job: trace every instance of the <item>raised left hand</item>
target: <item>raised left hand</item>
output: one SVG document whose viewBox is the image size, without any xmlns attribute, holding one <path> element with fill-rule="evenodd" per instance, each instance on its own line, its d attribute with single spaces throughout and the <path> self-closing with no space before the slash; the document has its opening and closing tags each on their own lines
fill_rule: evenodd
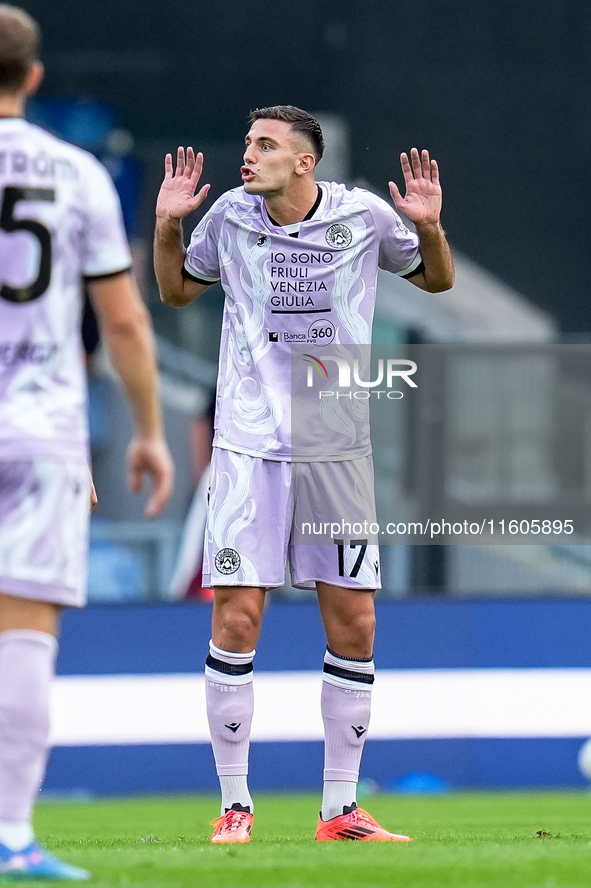
<svg viewBox="0 0 591 888">
<path fill-rule="evenodd" d="M 419 157 L 418 149 L 412 148 L 410 154 L 410 162 L 407 153 L 402 153 L 400 159 L 407 192 L 403 198 L 395 182 L 389 182 L 390 193 L 396 208 L 402 212 L 415 225 L 430 225 L 439 223 L 441 209 L 442 197 L 438 168 L 436 161 L 430 159 L 428 151 L 424 149 Z"/>
</svg>

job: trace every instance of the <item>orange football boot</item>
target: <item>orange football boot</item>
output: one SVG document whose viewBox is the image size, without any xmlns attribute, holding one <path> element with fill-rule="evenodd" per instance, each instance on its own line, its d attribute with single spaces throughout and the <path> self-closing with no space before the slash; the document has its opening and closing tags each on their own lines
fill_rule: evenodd
<svg viewBox="0 0 591 888">
<path fill-rule="evenodd" d="M 248 810 L 244 810 L 239 804 L 236 804 L 223 815 L 213 820 L 210 825 L 216 827 L 211 838 L 212 843 L 249 843 L 253 822 L 253 816 Z"/>
<path fill-rule="evenodd" d="M 413 840 L 409 836 L 390 833 L 384 829 L 364 810 L 354 806 L 348 812 L 327 821 L 319 820 L 315 837 L 316 841 L 353 840 L 379 842 L 408 842 Z"/>
</svg>

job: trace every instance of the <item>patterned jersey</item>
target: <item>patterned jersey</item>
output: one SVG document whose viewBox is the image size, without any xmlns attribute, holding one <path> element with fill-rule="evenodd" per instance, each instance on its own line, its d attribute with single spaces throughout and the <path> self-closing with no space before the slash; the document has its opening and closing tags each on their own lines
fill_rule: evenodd
<svg viewBox="0 0 591 888">
<path fill-rule="evenodd" d="M 221 340 L 214 445 L 268 459 L 305 461 L 354 459 L 370 453 L 369 432 L 362 429 L 368 413 L 367 402 L 324 399 L 313 404 L 300 402 L 292 424 L 293 370 L 306 379 L 307 366 L 301 350 L 323 357 L 323 349 L 371 342 L 378 267 L 400 275 L 409 275 L 421 262 L 417 236 L 408 230 L 396 212 L 385 201 L 362 189 L 347 190 L 342 184 L 319 182 L 318 201 L 302 223 L 280 227 L 269 216 L 262 196 L 247 194 L 241 186 L 220 197 L 194 230 L 185 260 L 185 276 L 206 284 L 220 280 L 226 295 Z M 292 432 L 297 432 L 297 447 Z"/>
<path fill-rule="evenodd" d="M 97 277 L 126 270 L 130 265 L 130 255 L 123 227 L 118 197 L 107 171 L 91 155 L 60 140 L 23 119 L 0 119 L 0 459 L 51 457 L 63 459 L 84 456 L 87 445 L 86 384 L 80 330 L 83 277 Z"/>
</svg>

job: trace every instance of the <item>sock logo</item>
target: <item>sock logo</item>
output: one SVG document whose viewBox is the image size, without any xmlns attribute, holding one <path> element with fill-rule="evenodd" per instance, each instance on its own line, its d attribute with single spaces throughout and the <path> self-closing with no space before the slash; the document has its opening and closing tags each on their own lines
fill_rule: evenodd
<svg viewBox="0 0 591 888">
<path fill-rule="evenodd" d="M 235 723 L 227 724 L 224 726 L 226 727 L 234 733 L 236 733 L 236 732 L 241 725 L 241 723 Z"/>
<path fill-rule="evenodd" d="M 361 725 L 356 727 L 355 726 L 351 726 L 354 731 L 355 732 L 358 739 L 365 733 L 366 733 L 366 729 L 362 726 Z"/>
</svg>

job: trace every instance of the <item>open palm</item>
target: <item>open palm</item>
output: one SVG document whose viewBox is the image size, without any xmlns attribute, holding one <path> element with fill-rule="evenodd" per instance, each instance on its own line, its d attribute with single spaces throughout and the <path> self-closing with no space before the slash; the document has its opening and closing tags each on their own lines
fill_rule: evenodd
<svg viewBox="0 0 591 888">
<path fill-rule="evenodd" d="M 196 155 L 191 147 L 187 148 L 186 161 L 184 148 L 178 147 L 176 169 L 173 173 L 172 154 L 167 154 L 165 158 L 165 176 L 157 199 L 156 216 L 172 219 L 181 219 L 198 208 L 205 198 L 209 190 L 210 185 L 204 185 L 196 195 L 195 192 L 201 175 L 203 164 L 203 156 L 200 152 Z"/>
<path fill-rule="evenodd" d="M 439 221 L 441 209 L 441 189 L 437 164 L 435 160 L 430 160 L 428 151 L 422 150 L 420 157 L 417 148 L 412 148 L 410 155 L 410 161 L 406 153 L 401 154 L 401 165 L 406 187 L 406 193 L 403 198 L 394 181 L 389 183 L 390 192 L 395 205 L 407 218 L 415 224 L 433 224 Z"/>
</svg>

